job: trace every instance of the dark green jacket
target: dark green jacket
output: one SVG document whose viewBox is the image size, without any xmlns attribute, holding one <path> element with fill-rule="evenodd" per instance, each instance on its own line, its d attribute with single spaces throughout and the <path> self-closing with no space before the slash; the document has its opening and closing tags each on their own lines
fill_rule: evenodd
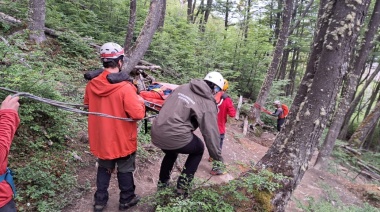
<svg viewBox="0 0 380 212">
<path fill-rule="evenodd" d="M 214 159 L 222 161 L 220 145 L 220 136 L 217 123 L 217 106 L 213 95 L 209 86 L 202 80 L 191 80 L 190 83 L 182 85 L 175 89 L 173 93 L 167 98 L 158 116 L 153 122 L 151 134 L 153 144 L 162 149 L 167 150 L 174 150 L 185 146 L 190 143 L 193 137 L 193 132 L 199 127 L 203 137 L 210 156 Z"/>
</svg>

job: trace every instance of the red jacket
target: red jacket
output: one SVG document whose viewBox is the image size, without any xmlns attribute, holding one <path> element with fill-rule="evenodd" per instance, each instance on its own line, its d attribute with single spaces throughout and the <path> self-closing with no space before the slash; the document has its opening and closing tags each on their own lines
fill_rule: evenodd
<svg viewBox="0 0 380 212">
<path fill-rule="evenodd" d="M 104 71 L 103 73 L 89 82 L 86 87 L 84 100 L 84 104 L 89 105 L 89 112 L 97 112 L 119 117 L 136 119 L 136 120 L 144 118 L 145 114 L 145 106 L 143 102 L 136 93 L 137 90 L 135 86 L 129 82 L 122 82 L 114 84 L 109 83 L 106 77 L 109 73 L 108 71 Z M 93 115 L 88 115 L 88 130 L 90 147 L 90 151 L 97 157 L 101 159 L 108 160 L 124 157 L 131 154 L 137 150 L 137 123 L 109 118 Z"/>
<path fill-rule="evenodd" d="M 227 121 L 227 115 L 231 116 L 229 117 L 233 117 L 236 115 L 236 111 L 233 105 L 233 103 L 231 99 L 228 95 L 224 93 L 222 96 L 222 98 L 223 102 L 218 106 L 219 111 L 218 114 L 218 126 L 220 134 L 225 134 L 225 124 Z"/>
<path fill-rule="evenodd" d="M 8 165 L 8 156 L 11 144 L 20 121 L 17 111 L 10 109 L 2 109 L 0 112 L 0 175 L 4 174 Z M 13 193 L 10 185 L 4 180 L 0 184 L 0 208 L 6 204 L 12 199 Z"/>
</svg>

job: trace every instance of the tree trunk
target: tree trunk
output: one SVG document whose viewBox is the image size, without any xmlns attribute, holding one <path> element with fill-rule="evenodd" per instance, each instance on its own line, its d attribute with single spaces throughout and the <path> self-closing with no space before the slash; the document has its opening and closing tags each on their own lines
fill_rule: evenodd
<svg viewBox="0 0 380 212">
<path fill-rule="evenodd" d="M 135 44 L 130 51 L 128 51 L 124 60 L 124 64 L 122 68 L 122 72 L 129 75 L 129 74 L 137 64 L 142 58 L 149 46 L 152 40 L 154 34 L 158 27 L 160 17 L 162 13 L 163 6 L 164 0 L 151 0 L 149 11 L 147 16 L 143 27 L 139 35 Z"/>
<path fill-rule="evenodd" d="M 380 71 L 380 66 L 378 66 L 375 71 L 374 71 L 366 82 L 361 89 L 354 99 L 350 102 L 349 108 L 345 116 L 345 120 L 344 120 L 342 128 L 338 136 L 339 139 L 346 140 L 347 133 L 348 131 L 349 123 L 353 113 L 354 113 L 357 106 L 361 100 L 367 88 L 372 82 L 372 81 L 375 77 Z"/>
<path fill-rule="evenodd" d="M 228 26 L 229 12 L 229 4 L 230 6 L 229 0 L 227 0 L 225 7 L 225 16 L 224 23 L 225 29 L 227 32 Z"/>
<path fill-rule="evenodd" d="M 132 43 L 134 31 L 136 20 L 136 1 L 138 0 L 130 0 L 130 15 L 128 25 L 127 32 L 124 44 L 124 48 L 125 52 L 129 52 L 132 46 Z"/>
<path fill-rule="evenodd" d="M 262 159 L 257 163 L 256 168 L 261 169 L 265 168 L 277 173 L 281 173 L 288 177 L 281 181 L 282 187 L 274 192 L 271 203 L 274 205 L 274 211 L 285 211 L 285 207 L 293 192 L 301 180 L 308 167 L 309 161 L 326 125 L 331 110 L 338 92 L 349 61 L 350 54 L 356 42 L 360 27 L 360 21 L 365 13 L 366 6 L 370 0 L 361 1 L 351 0 L 345 1 L 335 0 L 331 0 L 326 3 L 322 0 L 321 3 L 324 11 L 322 16 L 319 16 L 319 21 L 322 28 L 317 30 L 314 41 L 317 45 L 320 41 L 316 38 L 322 38 L 323 46 L 314 46 L 308 62 L 308 68 L 312 70 L 306 70 L 305 75 L 314 74 L 313 80 L 306 85 L 307 89 L 299 89 L 297 95 L 298 99 L 293 102 L 288 118 L 287 125 L 277 136 L 273 144 Z M 333 32 L 341 27 L 343 24 L 351 27 L 343 31 L 336 40 Z M 347 19 L 350 14 L 353 18 Z M 300 105 L 297 107 L 292 107 L 296 104 Z M 300 98 L 304 101 L 297 102 Z M 329 25 L 325 30 L 325 24 Z M 303 92 L 302 96 L 299 92 Z"/>
<path fill-rule="evenodd" d="M 274 41 L 273 46 L 277 46 L 276 42 L 277 42 L 279 38 L 280 28 L 281 25 L 280 24 L 281 20 L 285 18 L 280 16 L 284 13 L 285 13 L 285 9 L 289 9 L 291 10 L 294 8 L 284 8 L 283 12 L 281 13 L 283 5 L 283 1 L 282 0 L 278 0 L 277 3 L 277 11 L 275 20 L 274 37 Z M 288 6 L 283 6 L 286 7 Z"/>
<path fill-rule="evenodd" d="M 281 57 L 287 38 L 291 17 L 293 5 L 293 0 L 286 0 L 286 4 L 284 6 L 283 14 L 282 25 L 276 46 L 274 52 L 272 61 L 269 68 L 268 67 L 266 78 L 265 78 L 257 98 L 256 101 L 259 105 L 264 105 L 267 98 L 273 82 Z M 262 124 L 260 117 L 260 110 L 253 106 L 251 113 L 251 117 L 255 118 L 257 123 Z"/>
<path fill-rule="evenodd" d="M 45 0 L 29 0 L 29 11 L 28 28 L 30 32 L 29 33 L 29 39 L 33 41 L 38 44 L 46 40 L 46 37 L 44 32 L 45 28 L 45 19 L 46 11 Z"/>
<path fill-rule="evenodd" d="M 331 154 L 343 122 L 350 105 L 350 100 L 355 93 L 358 80 L 360 74 L 364 66 L 370 50 L 373 46 L 372 42 L 377 30 L 380 23 L 380 1 L 378 1 L 375 6 L 374 11 L 371 18 L 364 38 L 364 42 L 361 47 L 358 55 L 353 65 L 348 71 L 348 76 L 345 82 L 346 86 L 343 87 L 347 89 L 343 91 L 343 96 L 342 96 L 333 118 L 328 132 L 320 151 L 316 162 L 315 167 L 319 169 L 325 169 L 329 158 Z"/>
<path fill-rule="evenodd" d="M 200 30 L 201 32 L 205 32 L 205 28 L 208 21 L 209 16 L 211 11 L 212 5 L 212 0 L 207 0 L 205 9 L 203 11 L 203 19 L 200 20 Z"/>
<path fill-rule="evenodd" d="M 294 48 L 293 51 L 292 56 L 292 60 L 290 69 L 288 77 L 289 81 L 287 85 L 286 84 L 285 95 L 288 96 L 293 96 L 294 88 L 295 84 L 296 72 L 297 74 L 296 64 L 298 61 L 300 51 L 299 48 Z"/>
<path fill-rule="evenodd" d="M 188 3 L 187 6 L 187 19 L 189 23 L 192 23 L 192 19 L 193 15 L 192 6 L 193 1 L 192 0 L 188 0 L 187 3 Z"/>
<path fill-rule="evenodd" d="M 251 15 L 250 13 L 251 5 L 251 0 L 248 0 L 247 5 L 245 18 L 244 23 L 244 40 L 246 41 L 248 37 L 249 24 Z"/>
<path fill-rule="evenodd" d="M 372 109 L 372 105 L 373 105 L 376 99 L 378 94 L 379 94 L 380 88 L 380 82 L 377 82 L 375 89 L 374 88 L 371 94 L 371 97 L 369 98 L 369 102 L 368 106 L 364 115 L 364 117 L 368 116 L 368 115 Z"/>
<path fill-rule="evenodd" d="M 163 28 L 164 24 L 165 17 L 166 11 L 166 0 L 162 0 L 163 2 L 162 7 L 161 14 L 158 26 L 158 28 Z"/>
<path fill-rule="evenodd" d="M 380 116 L 380 100 L 376 105 L 374 109 L 362 122 L 351 137 L 348 142 L 353 145 L 358 146 L 363 142 L 364 142 L 370 132 L 379 120 Z"/>
</svg>

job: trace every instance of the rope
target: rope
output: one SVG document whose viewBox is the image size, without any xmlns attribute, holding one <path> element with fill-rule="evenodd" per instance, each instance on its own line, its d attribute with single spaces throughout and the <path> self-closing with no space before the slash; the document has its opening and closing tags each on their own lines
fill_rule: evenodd
<svg viewBox="0 0 380 212">
<path fill-rule="evenodd" d="M 266 113 L 270 115 L 273 114 L 271 112 L 267 110 L 263 107 L 257 103 L 254 103 L 254 107 L 255 107 Z"/>
<path fill-rule="evenodd" d="M 0 86 L 0 90 L 3 90 L 14 94 L 13 97 L 20 96 L 26 97 L 31 99 L 45 103 L 67 111 L 77 113 L 89 115 L 94 115 L 103 117 L 116 119 L 120 120 L 133 122 L 136 121 L 140 121 L 134 119 L 128 118 L 118 117 L 107 114 L 95 112 L 90 112 L 84 111 L 77 108 L 85 108 L 88 106 L 84 105 L 67 103 L 53 100 L 41 97 L 36 96 L 29 93 L 23 92 L 19 92 L 9 89 L 1 87 Z M 158 115 L 154 115 L 152 116 L 146 117 L 141 120 L 152 118 Z"/>
</svg>

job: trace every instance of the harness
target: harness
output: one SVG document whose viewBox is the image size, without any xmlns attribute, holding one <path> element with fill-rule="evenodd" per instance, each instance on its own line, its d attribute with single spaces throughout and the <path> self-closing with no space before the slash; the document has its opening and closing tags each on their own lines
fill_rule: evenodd
<svg viewBox="0 0 380 212">
<path fill-rule="evenodd" d="M 8 167 L 6 171 L 3 175 L 0 175 L 0 183 L 5 180 L 11 187 L 13 192 L 13 196 L 15 197 L 16 196 L 16 192 L 15 185 L 13 179 L 13 174 L 12 172 Z"/>
</svg>

